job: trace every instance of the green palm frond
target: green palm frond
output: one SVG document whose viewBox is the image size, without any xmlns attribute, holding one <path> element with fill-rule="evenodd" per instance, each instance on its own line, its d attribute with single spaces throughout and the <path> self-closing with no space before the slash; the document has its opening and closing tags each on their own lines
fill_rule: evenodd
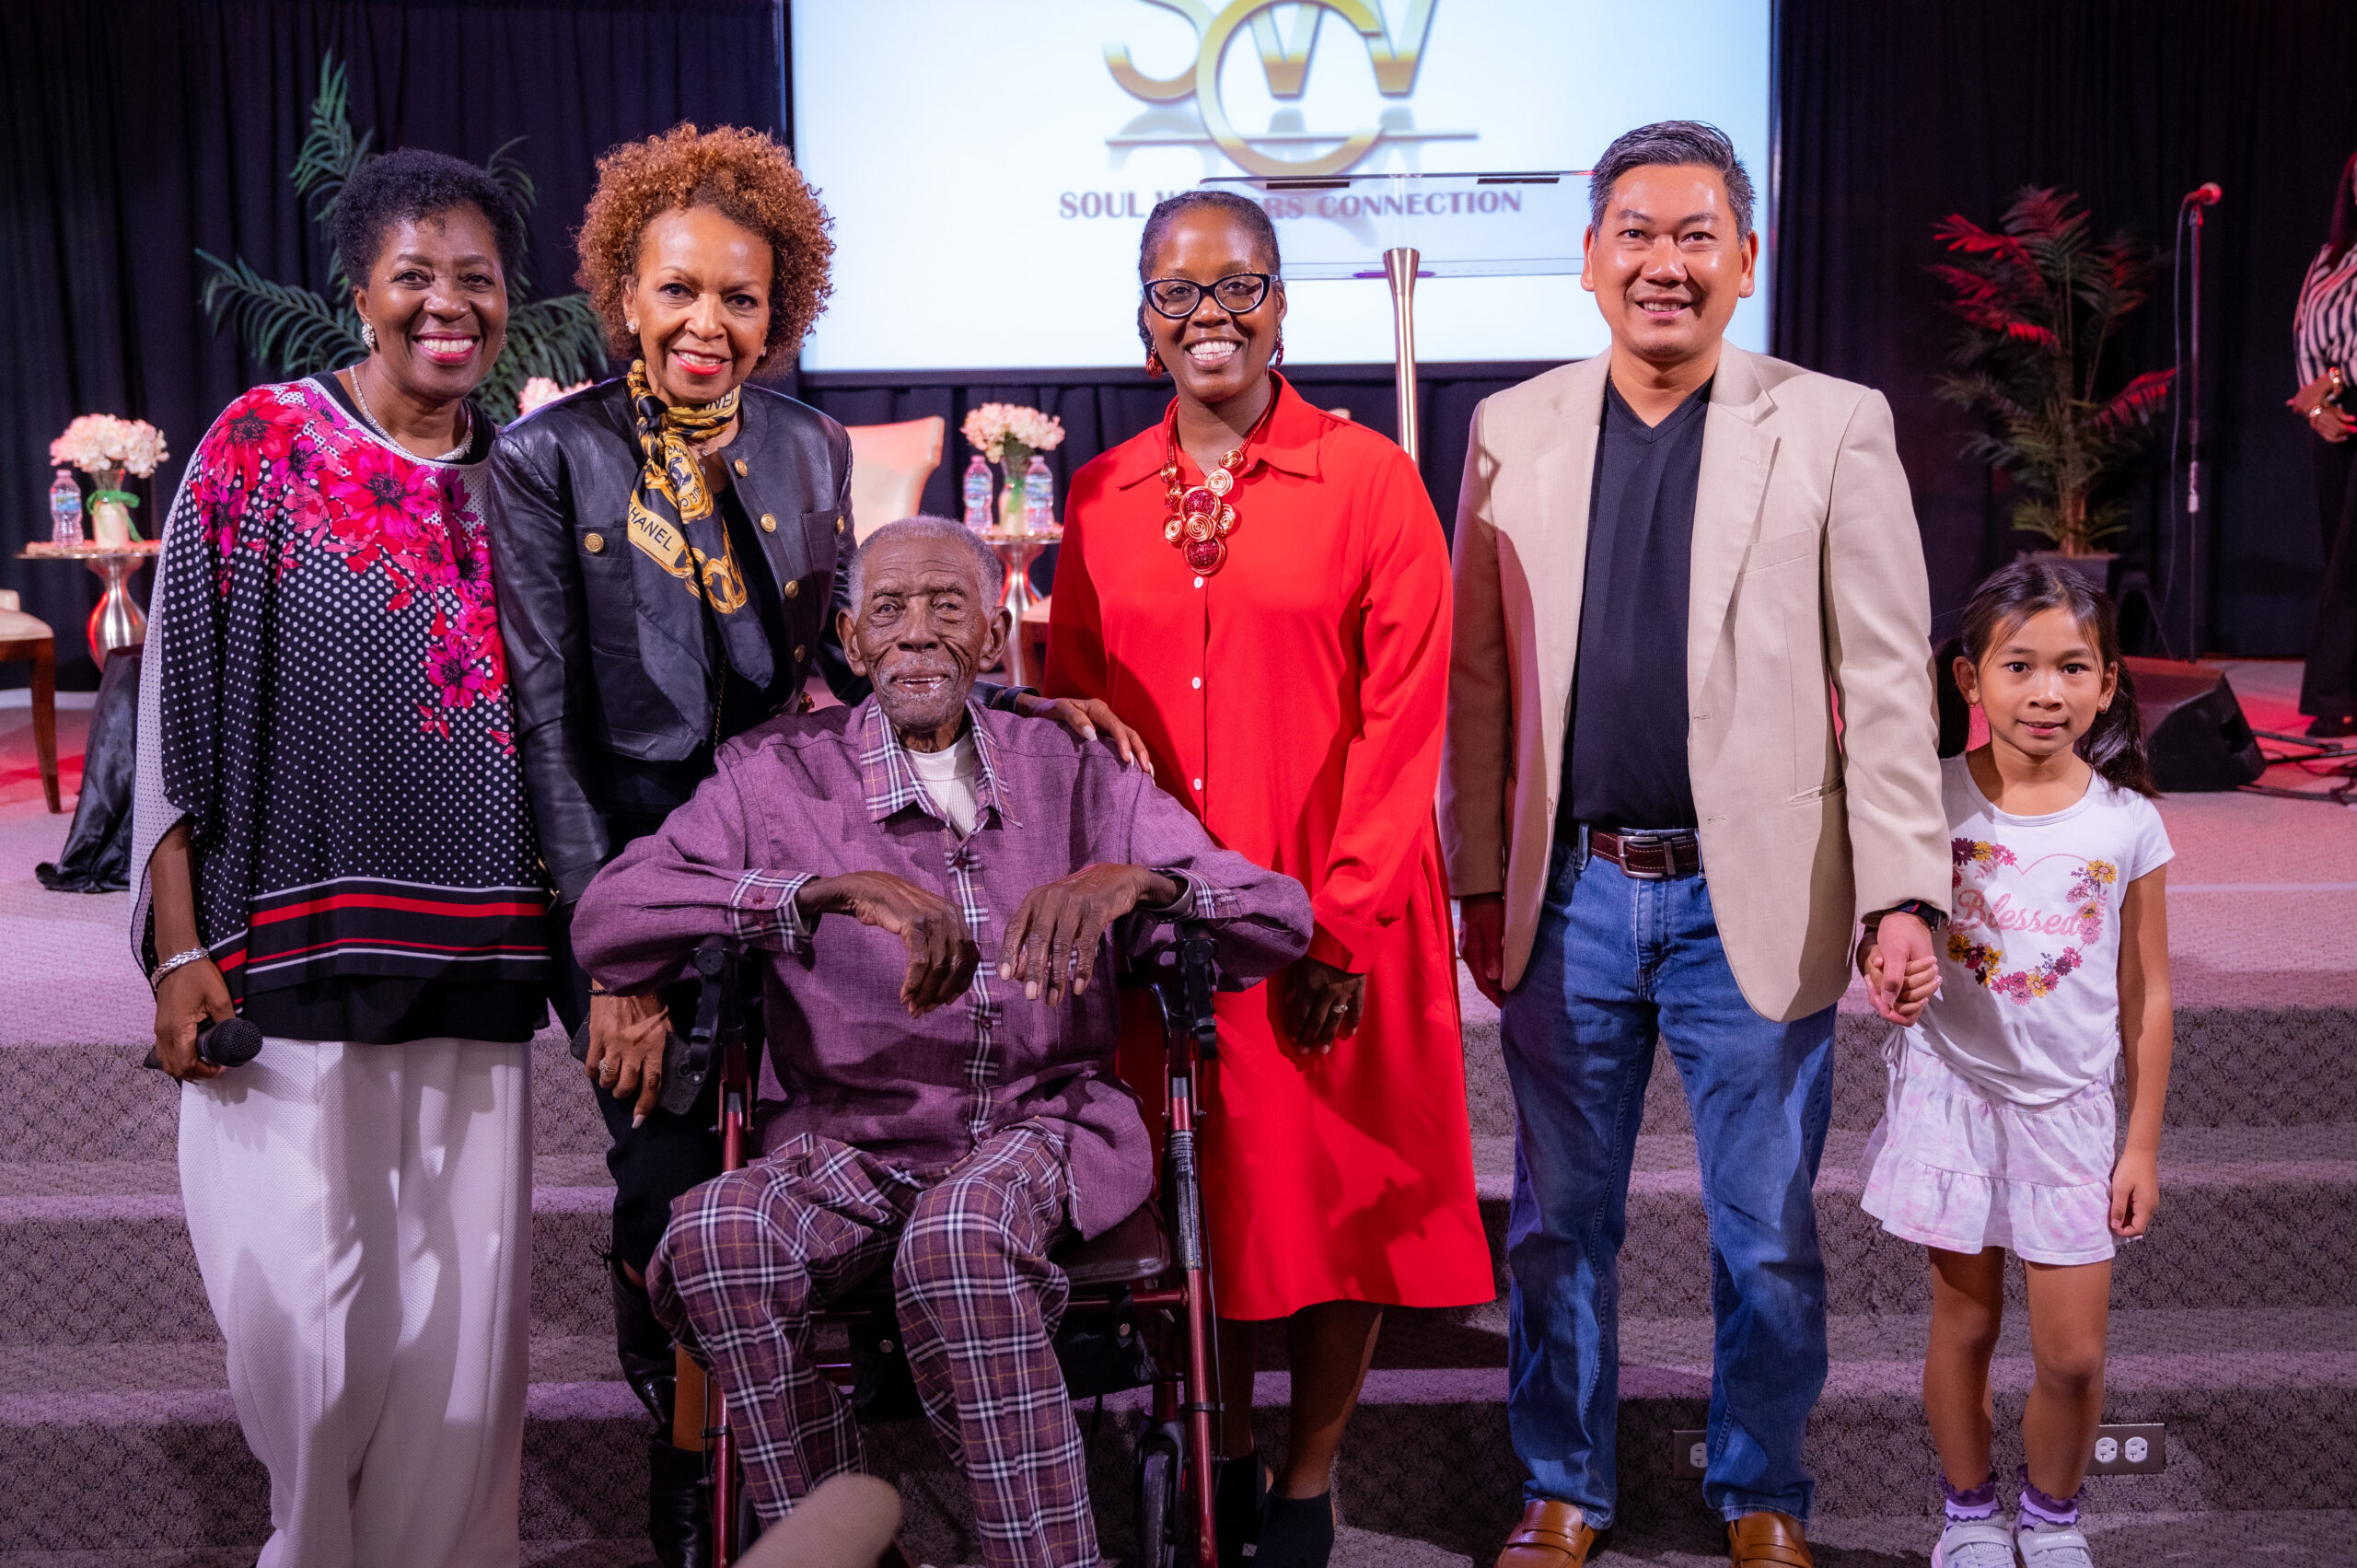
<svg viewBox="0 0 2357 1568">
<path fill-rule="evenodd" d="M 346 67 L 335 60 L 331 50 L 322 56 L 319 87 L 311 105 L 308 130 L 289 176 L 298 195 L 313 202 L 312 216 L 323 228 L 331 223 L 335 201 L 353 175 L 374 157 L 374 130 L 355 138 L 348 118 L 349 91 Z"/>
<path fill-rule="evenodd" d="M 338 306 L 312 291 L 262 278 L 241 257 L 226 261 L 200 250 L 196 255 L 214 270 L 202 287 L 201 301 L 217 330 L 233 323 L 253 359 L 280 368 L 292 377 L 354 361 L 366 354 L 356 316 L 348 306 Z"/>
<path fill-rule="evenodd" d="M 493 418 L 504 423 L 517 415 L 517 397 L 525 380 L 534 376 L 547 377 L 562 386 L 597 377 L 605 372 L 606 355 L 603 322 L 585 295 L 576 294 L 519 304 L 510 312 L 505 348 L 476 394 L 477 401 Z"/>
</svg>

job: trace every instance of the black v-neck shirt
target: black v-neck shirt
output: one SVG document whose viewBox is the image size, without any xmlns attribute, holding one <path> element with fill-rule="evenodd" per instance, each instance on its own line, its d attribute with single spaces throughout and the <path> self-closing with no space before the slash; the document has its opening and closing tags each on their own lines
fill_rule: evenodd
<svg viewBox="0 0 2357 1568">
<path fill-rule="evenodd" d="M 1609 829 L 1694 829 L 1697 825 L 1688 760 L 1687 645 L 1692 530 L 1710 387 L 1707 382 L 1656 424 L 1648 427 L 1608 381 L 1593 477 L 1578 645 L 1558 809 L 1558 833 L 1566 835 L 1579 824 Z"/>
</svg>

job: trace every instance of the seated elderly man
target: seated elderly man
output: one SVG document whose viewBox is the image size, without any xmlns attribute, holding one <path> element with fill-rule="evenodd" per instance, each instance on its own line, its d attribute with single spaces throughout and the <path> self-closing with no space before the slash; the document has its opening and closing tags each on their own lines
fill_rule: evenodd
<svg viewBox="0 0 2357 1568">
<path fill-rule="evenodd" d="M 605 868 L 578 904 L 572 939 L 588 972 L 616 992 L 639 993 L 675 980 L 699 941 L 727 933 L 769 954 L 760 1159 L 681 1198 L 648 1275 L 656 1315 L 715 1375 L 742 1434 L 749 1493 L 763 1519 L 776 1519 L 819 1481 L 862 1464 L 851 1410 L 812 1363 L 809 1312 L 889 1262 L 905 1349 L 933 1428 L 969 1475 L 986 1563 L 1083 1568 L 1098 1561 L 1080 1443 L 1051 1342 L 1068 1289 L 1050 1255 L 1061 1239 L 1107 1231 L 1148 1197 L 1154 1171 L 1139 1105 L 1111 1071 L 1118 1007 L 1103 948 L 1175 919 L 1205 922 L 1228 973 L 1262 978 L 1301 955 L 1312 932 L 1302 887 L 1217 847 L 1188 811 L 1100 745 L 968 701 L 976 672 L 995 661 L 1006 632 L 998 559 L 956 523 L 914 518 L 877 530 L 853 559 L 842 641 L 875 694 L 861 705 L 774 722 L 727 744 L 694 798 Z"/>
</svg>

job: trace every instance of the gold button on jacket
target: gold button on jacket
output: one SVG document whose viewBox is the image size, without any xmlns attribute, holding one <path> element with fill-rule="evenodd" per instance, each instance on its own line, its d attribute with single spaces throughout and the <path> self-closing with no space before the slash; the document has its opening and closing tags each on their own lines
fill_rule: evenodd
<svg viewBox="0 0 2357 1568">
<path fill-rule="evenodd" d="M 797 597 L 799 590 L 799 580 L 790 579 L 783 587 L 783 596 L 789 600 Z"/>
<path fill-rule="evenodd" d="M 764 513 L 760 519 L 760 525 L 765 532 L 774 532 L 777 526 L 776 518 L 773 514 Z"/>
<path fill-rule="evenodd" d="M 583 545 L 586 551 L 593 554 L 602 552 L 605 543 L 603 535 L 594 530 L 584 535 Z"/>
</svg>

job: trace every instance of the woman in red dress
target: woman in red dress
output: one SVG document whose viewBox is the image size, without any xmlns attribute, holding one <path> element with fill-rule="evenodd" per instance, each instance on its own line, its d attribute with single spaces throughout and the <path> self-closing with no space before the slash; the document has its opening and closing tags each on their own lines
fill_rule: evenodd
<svg viewBox="0 0 2357 1568">
<path fill-rule="evenodd" d="M 1143 731 L 1159 778 L 1225 846 L 1301 880 L 1311 892 L 1318 930 L 1307 956 L 1264 987 L 1219 1000 L 1222 1046 L 1204 1130 L 1204 1190 L 1220 1311 L 1226 1455 L 1250 1456 L 1254 1325 L 1285 1318 L 1293 1390 L 1289 1453 L 1263 1510 L 1261 1465 L 1229 1463 L 1218 1482 L 1223 1559 L 1235 1562 L 1258 1528 L 1257 1568 L 1324 1564 L 1334 1537 L 1329 1477 L 1387 1305 L 1445 1308 L 1491 1301 L 1494 1277 L 1474 1194 L 1452 937 L 1434 813 L 1446 695 L 1450 607 L 1447 544 L 1415 467 L 1393 443 L 1306 404 L 1274 371 L 1285 307 L 1275 234 L 1260 206 L 1231 194 L 1190 191 L 1156 206 L 1141 244 L 1141 321 L 1151 372 L 1170 374 L 1177 395 L 1162 424 L 1093 460 L 1074 480 L 1052 599 L 1048 691 L 1105 700 Z"/>
</svg>

